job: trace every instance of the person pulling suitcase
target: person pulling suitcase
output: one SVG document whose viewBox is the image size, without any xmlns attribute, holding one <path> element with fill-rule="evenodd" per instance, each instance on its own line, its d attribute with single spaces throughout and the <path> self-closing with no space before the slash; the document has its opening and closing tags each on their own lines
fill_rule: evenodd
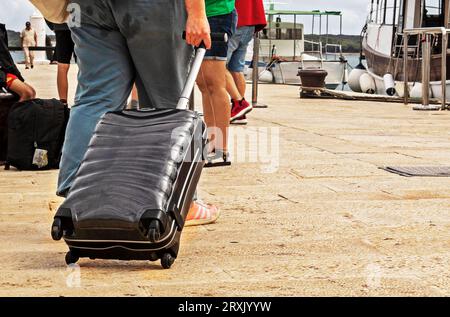
<svg viewBox="0 0 450 317">
<path fill-rule="evenodd" d="M 200 47 L 197 51 L 185 86 L 175 109 L 128 110 L 108 113 L 101 118 L 68 196 L 55 215 L 52 227 L 52 238 L 57 241 L 63 238 L 70 249 L 66 256 L 66 264 L 76 263 L 81 257 L 93 259 L 146 260 L 155 261 L 160 259 L 163 268 L 169 269 L 179 254 L 181 234 L 205 163 L 207 138 L 206 126 L 200 114 L 194 111 L 188 110 L 191 95 L 206 51 L 205 47 Z M 225 33 L 218 33 L 211 37 L 223 42 L 227 39 Z"/>
<path fill-rule="evenodd" d="M 207 48 L 211 48 L 210 30 L 206 15 L 204 0 L 126 1 L 100 0 L 30 0 L 50 22 L 64 23 L 67 16 L 67 4 L 76 4 L 79 9 L 70 14 L 81 14 L 70 19 L 82 21 L 80 25 L 70 25 L 79 67 L 79 79 L 77 92 L 66 134 L 59 174 L 57 194 L 64 197 L 68 194 L 87 149 L 96 126 L 102 116 L 107 112 L 123 110 L 135 81 L 139 92 L 139 103 L 142 108 L 174 108 L 185 84 L 193 48 L 180 41 L 180 34 L 186 29 L 186 44 L 197 46 L 203 41 Z M 217 220 L 219 213 L 216 207 L 197 202 L 192 205 L 189 219 L 195 220 L 195 224 L 207 224 Z"/>
</svg>

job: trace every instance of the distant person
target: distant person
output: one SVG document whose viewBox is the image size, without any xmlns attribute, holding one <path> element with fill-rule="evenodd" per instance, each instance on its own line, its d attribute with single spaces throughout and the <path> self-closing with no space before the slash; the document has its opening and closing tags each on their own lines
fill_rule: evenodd
<svg viewBox="0 0 450 317">
<path fill-rule="evenodd" d="M 228 132 L 230 121 L 230 107 L 228 94 L 226 88 L 226 65 L 228 49 L 228 44 L 223 42 L 214 42 L 211 49 L 206 52 L 205 60 L 202 64 L 200 73 L 197 79 L 197 83 L 202 94 L 204 117 L 209 132 L 208 165 L 206 166 L 230 165 L 228 147 Z M 235 4 L 235 0 L 206 0 L 206 10 L 212 34 L 213 33 L 225 33 L 231 37 L 235 23 L 235 13 L 234 15 Z"/>
<path fill-rule="evenodd" d="M 228 50 L 228 58 L 227 67 L 229 71 L 227 74 L 227 89 L 232 99 L 231 122 L 239 124 L 247 124 L 246 114 L 252 110 L 252 106 L 245 100 L 246 86 L 246 82 L 244 73 L 245 65 L 245 60 L 249 44 L 253 38 L 254 33 L 263 30 L 267 23 L 263 4 L 263 0 L 236 0 L 236 10 L 238 17 L 237 29 L 229 41 Z"/>
<path fill-rule="evenodd" d="M 6 29 L 4 25 L 0 24 L 0 92 L 10 92 L 14 93 L 19 97 L 20 101 L 26 101 L 24 100 L 34 99 L 36 94 L 34 89 L 29 85 L 25 83 L 23 78 L 20 72 L 17 68 L 10 53 L 8 49 L 8 41 L 7 36 Z"/>
<path fill-rule="evenodd" d="M 22 47 L 24 52 L 26 64 L 26 69 L 33 68 L 34 68 L 34 51 L 30 50 L 30 47 L 36 47 L 37 45 L 37 34 L 35 30 L 31 27 L 31 23 L 30 22 L 26 22 L 26 26 L 24 30 L 20 33 Z"/>
</svg>

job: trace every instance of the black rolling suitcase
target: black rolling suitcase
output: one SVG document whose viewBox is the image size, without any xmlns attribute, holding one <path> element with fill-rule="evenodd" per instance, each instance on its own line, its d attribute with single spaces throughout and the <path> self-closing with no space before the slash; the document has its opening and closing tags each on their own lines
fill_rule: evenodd
<svg viewBox="0 0 450 317">
<path fill-rule="evenodd" d="M 191 71 L 177 109 L 124 111 L 106 114 L 98 125 L 72 187 L 69 192 L 66 200 L 56 213 L 52 227 L 52 236 L 54 240 L 64 239 L 70 250 L 66 256 L 66 264 L 76 263 L 82 256 L 94 259 L 143 260 L 156 261 L 160 258 L 163 268 L 170 268 L 178 254 L 181 232 L 205 162 L 203 153 L 206 143 L 206 130 L 202 118 L 195 112 L 187 110 L 189 99 L 206 50 L 200 48 L 197 52 Z"/>
</svg>

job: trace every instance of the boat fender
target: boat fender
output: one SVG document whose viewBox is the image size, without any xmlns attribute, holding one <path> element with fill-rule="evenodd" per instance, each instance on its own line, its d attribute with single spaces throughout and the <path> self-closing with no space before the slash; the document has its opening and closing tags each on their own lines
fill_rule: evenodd
<svg viewBox="0 0 450 317">
<path fill-rule="evenodd" d="M 415 98 L 419 99 L 423 98 L 422 93 L 422 83 L 415 83 L 413 87 L 410 92 L 410 96 L 411 98 Z M 433 94 L 430 86 L 429 91 L 429 95 L 431 99 L 433 96 Z"/>
<path fill-rule="evenodd" d="M 274 81 L 274 77 L 271 71 L 269 70 L 265 70 L 261 72 L 259 76 L 259 81 L 263 83 L 273 83 Z"/>
<path fill-rule="evenodd" d="M 376 89 L 376 85 L 374 79 L 366 72 L 360 76 L 360 83 L 361 91 L 364 93 L 371 94 L 375 94 L 377 90 Z"/>
<path fill-rule="evenodd" d="M 396 94 L 395 83 L 394 79 L 392 74 L 388 73 L 383 76 L 383 78 L 384 84 L 387 96 L 393 96 Z"/>
<path fill-rule="evenodd" d="M 357 92 L 362 92 L 360 84 L 360 78 L 365 72 L 366 74 L 366 70 L 362 63 L 359 63 L 350 73 L 348 79 L 348 84 L 352 91 Z"/>
<path fill-rule="evenodd" d="M 342 81 L 344 85 L 348 83 L 349 77 L 349 73 L 347 67 L 346 67 L 344 71 L 343 77 L 343 81 Z"/>
</svg>

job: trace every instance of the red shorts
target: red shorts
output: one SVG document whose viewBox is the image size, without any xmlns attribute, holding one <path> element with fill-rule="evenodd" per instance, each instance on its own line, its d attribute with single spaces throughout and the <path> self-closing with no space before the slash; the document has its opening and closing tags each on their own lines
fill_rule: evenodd
<svg viewBox="0 0 450 317">
<path fill-rule="evenodd" d="M 17 76 L 13 74 L 7 73 L 6 78 L 6 87 L 9 89 L 14 81 L 15 80 L 19 78 Z"/>
</svg>

